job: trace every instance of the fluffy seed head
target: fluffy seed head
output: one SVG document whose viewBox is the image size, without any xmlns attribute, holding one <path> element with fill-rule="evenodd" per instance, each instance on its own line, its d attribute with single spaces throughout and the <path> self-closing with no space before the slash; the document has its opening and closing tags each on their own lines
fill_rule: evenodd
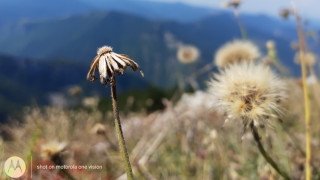
<svg viewBox="0 0 320 180">
<path fill-rule="evenodd" d="M 80 86 L 76 85 L 77 86 L 74 86 L 68 89 L 68 93 L 71 97 L 72 96 L 76 97 L 82 94 L 82 88 Z"/>
<path fill-rule="evenodd" d="M 256 45 L 255 45 L 249 41 L 237 40 L 235 40 L 224 45 L 216 52 L 215 57 L 215 64 L 219 67 L 224 67 L 228 65 L 229 64 L 238 63 L 242 61 L 253 61 L 258 58 L 260 54 L 259 50 Z"/>
<path fill-rule="evenodd" d="M 96 123 L 92 129 L 91 130 L 92 135 L 93 134 L 100 135 L 104 135 L 106 132 L 106 127 L 103 125 L 99 123 L 97 123 L 97 125 Z"/>
<path fill-rule="evenodd" d="M 183 63 L 187 64 L 188 63 L 192 63 L 196 61 L 199 57 L 199 53 L 200 54 L 198 49 L 194 46 L 190 45 L 185 45 L 187 46 L 181 46 L 178 50 L 177 57 L 180 62 Z"/>
<path fill-rule="evenodd" d="M 62 152 L 66 150 L 67 144 L 66 142 L 62 142 L 52 141 L 42 145 L 41 148 L 41 157 L 47 159 L 51 160 L 52 161 L 57 164 L 63 164 Z"/>
<path fill-rule="evenodd" d="M 304 55 L 304 60 L 306 65 L 309 66 L 314 66 L 314 65 L 316 62 L 316 55 L 314 53 L 310 52 L 306 52 Z M 295 55 L 294 59 L 295 63 L 300 64 L 301 62 L 300 58 L 300 54 L 298 51 Z"/>
<path fill-rule="evenodd" d="M 142 71 L 138 64 L 134 61 L 128 56 L 123 54 L 118 54 L 113 52 L 111 47 L 107 46 L 102 46 L 104 47 L 99 48 L 97 52 L 97 56 L 95 57 L 91 63 L 90 69 L 87 75 L 87 80 L 92 82 L 96 80 L 95 73 L 96 69 L 98 69 L 100 76 L 100 80 L 101 84 L 106 85 L 109 81 L 110 83 L 110 77 L 112 77 L 117 73 L 121 75 L 125 72 L 127 66 L 129 66 L 135 71 L 139 69 L 142 76 L 144 76 Z"/>
<path fill-rule="evenodd" d="M 277 78 L 270 68 L 261 64 L 255 64 L 252 62 L 243 62 L 239 64 L 233 64 L 220 71 L 220 74 L 216 74 L 213 79 L 209 82 L 209 93 L 211 93 L 217 102 L 216 105 L 217 110 L 227 115 L 227 117 L 234 119 L 241 119 L 245 126 L 252 121 L 258 122 L 255 124 L 261 124 L 266 121 L 271 114 L 275 112 L 280 112 L 280 107 L 279 103 L 283 100 L 285 92 L 284 91 L 285 87 L 284 82 Z"/>
</svg>

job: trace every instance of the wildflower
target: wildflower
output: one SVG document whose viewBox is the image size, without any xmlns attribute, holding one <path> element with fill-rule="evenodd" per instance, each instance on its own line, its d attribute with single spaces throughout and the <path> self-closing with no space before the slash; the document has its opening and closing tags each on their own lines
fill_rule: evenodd
<svg viewBox="0 0 320 180">
<path fill-rule="evenodd" d="M 96 123 L 98 124 L 95 124 L 93 128 L 91 129 L 91 133 L 99 135 L 105 135 L 106 133 L 106 127 L 100 123 Z"/>
<path fill-rule="evenodd" d="M 275 49 L 275 45 L 274 41 L 270 40 L 266 42 L 266 46 L 268 50 L 274 50 Z"/>
<path fill-rule="evenodd" d="M 199 57 L 199 51 L 195 46 L 189 45 L 185 45 L 187 46 L 181 46 L 178 50 L 177 57 L 180 62 L 185 64 L 190 63 L 192 63 L 196 61 Z"/>
<path fill-rule="evenodd" d="M 66 142 L 62 142 L 52 141 L 45 144 L 44 143 L 41 147 L 41 157 L 46 159 L 50 159 L 53 162 L 58 165 L 60 165 L 64 164 L 64 160 L 63 155 L 64 157 L 64 153 L 66 150 L 67 144 Z"/>
<path fill-rule="evenodd" d="M 271 61 L 277 61 L 277 53 L 275 48 L 275 44 L 274 41 L 270 40 L 266 42 L 266 47 L 268 51 L 268 56 L 270 60 L 271 58 Z"/>
<path fill-rule="evenodd" d="M 147 107 L 151 107 L 154 103 L 153 99 L 149 98 L 146 100 L 146 105 Z"/>
<path fill-rule="evenodd" d="M 96 97 L 85 97 L 82 101 L 82 105 L 86 107 L 97 107 L 99 102 L 99 99 Z"/>
<path fill-rule="evenodd" d="M 97 56 L 92 61 L 90 69 L 87 75 L 87 80 L 92 82 L 96 80 L 97 79 L 94 75 L 97 67 L 100 75 L 100 82 L 102 85 L 106 85 L 111 80 L 108 78 L 114 76 L 115 72 L 121 75 L 125 72 L 127 66 L 129 66 L 135 71 L 139 69 L 142 76 L 144 76 L 142 71 L 138 64 L 134 61 L 128 56 L 123 54 L 118 54 L 113 52 L 111 47 L 107 46 L 102 46 L 104 47 L 99 48 L 97 52 Z"/>
<path fill-rule="evenodd" d="M 231 7 L 235 8 L 239 7 L 240 3 L 241 5 L 241 0 L 235 0 L 228 2 L 224 2 L 222 5 L 222 6 L 227 8 Z"/>
<path fill-rule="evenodd" d="M 249 41 L 237 40 L 235 40 L 224 45 L 219 49 L 215 55 L 215 64 L 219 67 L 224 67 L 228 65 L 228 64 L 237 63 L 241 61 L 253 61 L 258 58 L 260 54 L 259 50 L 256 45 L 255 45 Z"/>
<path fill-rule="evenodd" d="M 292 50 L 297 51 L 299 48 L 299 43 L 294 41 L 290 43 L 290 46 Z"/>
<path fill-rule="evenodd" d="M 209 82 L 209 92 L 214 96 L 217 101 L 216 103 L 217 109 L 227 115 L 231 119 L 241 119 L 244 125 L 244 129 L 246 129 L 247 124 L 253 121 L 257 124 L 263 124 L 273 112 L 281 112 L 279 104 L 284 97 L 284 83 L 276 77 L 269 67 L 259 64 L 257 65 L 251 62 L 244 62 L 240 64 L 233 64 L 222 70 L 221 70 L 220 74 L 216 74 L 214 79 Z"/>
<path fill-rule="evenodd" d="M 82 91 L 82 88 L 80 86 L 76 85 L 77 86 L 74 86 L 68 89 L 68 94 L 71 96 L 77 97 L 77 96 L 81 95 Z"/>
<path fill-rule="evenodd" d="M 309 85 L 316 85 L 317 83 L 317 77 L 314 75 L 309 75 L 306 80 L 306 83 Z"/>
<path fill-rule="evenodd" d="M 287 19 L 288 18 L 291 13 L 292 15 L 292 11 L 289 9 L 282 9 L 282 11 L 281 9 L 279 13 L 280 15 L 283 19 Z"/>
<path fill-rule="evenodd" d="M 314 54 L 310 52 L 306 52 L 304 55 L 304 60 L 306 65 L 309 66 L 313 66 L 316 62 L 316 58 L 315 54 Z M 299 52 L 297 53 L 296 54 L 294 58 L 295 63 L 300 64 L 300 54 Z"/>
</svg>

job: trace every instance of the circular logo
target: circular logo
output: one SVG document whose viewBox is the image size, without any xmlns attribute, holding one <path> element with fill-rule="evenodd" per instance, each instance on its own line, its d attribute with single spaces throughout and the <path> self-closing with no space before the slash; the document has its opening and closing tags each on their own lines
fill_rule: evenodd
<svg viewBox="0 0 320 180">
<path fill-rule="evenodd" d="M 11 156 L 13 157 L 9 157 L 5 162 L 4 166 L 4 170 L 7 175 L 12 178 L 17 178 L 21 177 L 24 173 L 26 169 L 26 165 L 23 159 L 19 157 L 15 156 Z"/>
</svg>

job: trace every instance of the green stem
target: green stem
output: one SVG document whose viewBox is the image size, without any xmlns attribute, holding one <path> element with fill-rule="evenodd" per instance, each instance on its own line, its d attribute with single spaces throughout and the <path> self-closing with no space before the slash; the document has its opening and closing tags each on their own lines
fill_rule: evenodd
<svg viewBox="0 0 320 180">
<path fill-rule="evenodd" d="M 246 40 L 247 38 L 246 31 L 244 26 L 241 21 L 239 14 L 239 12 L 237 8 L 234 9 L 234 14 L 240 30 L 241 34 L 243 40 Z"/>
<path fill-rule="evenodd" d="M 119 146 L 121 155 L 123 159 L 128 180 L 133 180 L 133 175 L 131 166 L 127 150 L 125 143 L 125 141 L 122 130 L 121 125 L 119 114 L 118 106 L 117 103 L 116 84 L 116 80 L 114 74 L 111 78 L 111 83 L 110 81 L 111 87 L 111 91 L 113 108 L 113 112 L 115 120 L 115 126 L 119 142 Z"/>
<path fill-rule="evenodd" d="M 65 175 L 66 175 L 69 180 L 77 180 L 65 169 L 61 169 L 60 171 Z"/>
<path fill-rule="evenodd" d="M 281 175 L 284 179 L 289 180 L 291 179 L 287 173 L 279 168 L 275 161 L 271 158 L 265 150 L 260 140 L 260 137 L 258 132 L 255 126 L 253 120 L 250 124 L 251 131 L 255 141 L 256 141 L 258 148 L 260 152 L 268 163 Z"/>
</svg>

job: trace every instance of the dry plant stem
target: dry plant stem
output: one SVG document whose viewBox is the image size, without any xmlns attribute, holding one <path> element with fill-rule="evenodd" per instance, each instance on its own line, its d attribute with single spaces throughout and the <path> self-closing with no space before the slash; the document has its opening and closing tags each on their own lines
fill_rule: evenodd
<svg viewBox="0 0 320 180">
<path fill-rule="evenodd" d="M 289 180 L 291 179 L 287 173 L 281 169 L 280 169 L 276 163 L 268 154 L 265 150 L 260 140 L 260 137 L 258 132 L 255 126 L 253 121 L 251 121 L 250 125 L 251 131 L 255 141 L 256 141 L 258 148 L 260 152 L 268 163 L 281 175 L 284 179 Z"/>
<path fill-rule="evenodd" d="M 72 180 L 77 180 L 65 169 L 61 169 L 60 171 L 65 175 L 67 176 L 67 179 Z"/>
<path fill-rule="evenodd" d="M 117 102 L 116 85 L 116 80 L 114 74 L 111 78 L 111 83 L 110 81 L 111 89 L 112 100 L 114 119 L 115 117 L 115 126 L 119 142 L 119 146 L 121 155 L 123 159 L 128 180 L 133 180 L 133 175 L 131 166 L 127 150 L 125 143 L 125 141 L 122 130 L 121 125 L 119 114 L 118 106 Z"/>
<path fill-rule="evenodd" d="M 236 7 L 234 10 L 234 14 L 237 22 L 240 29 L 241 35 L 242 35 L 242 39 L 246 40 L 247 38 L 246 31 L 242 23 L 240 18 L 238 9 Z"/>
<path fill-rule="evenodd" d="M 304 36 L 301 25 L 301 20 L 294 6 L 294 14 L 296 21 L 298 33 L 300 54 L 301 66 L 302 75 L 303 91 L 304 96 L 305 114 L 305 118 L 306 138 L 306 175 L 305 179 L 307 180 L 311 180 L 311 142 L 310 121 L 310 111 L 309 94 L 308 87 L 306 82 L 307 72 L 304 56 L 305 52 L 305 41 Z"/>
</svg>

